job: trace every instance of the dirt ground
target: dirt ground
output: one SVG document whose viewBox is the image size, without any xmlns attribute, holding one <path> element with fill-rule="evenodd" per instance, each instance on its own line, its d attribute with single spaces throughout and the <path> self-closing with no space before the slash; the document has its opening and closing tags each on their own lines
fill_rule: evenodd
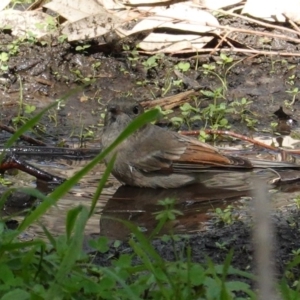
<svg viewBox="0 0 300 300">
<path fill-rule="evenodd" d="M 18 116 L 25 119 L 31 116 L 23 110 L 26 105 L 33 106 L 38 110 L 61 98 L 66 98 L 59 109 L 51 109 L 33 133 L 27 133 L 51 146 L 65 145 L 71 147 L 75 145 L 84 145 L 88 141 L 99 147 L 103 122 L 102 114 L 106 105 L 111 99 L 121 96 L 133 97 L 140 101 L 149 100 L 172 95 L 192 89 L 212 92 L 221 86 L 220 81 L 214 74 L 204 74 L 203 64 L 212 64 L 220 60 L 219 53 L 195 55 L 165 56 L 158 58 L 156 66 L 149 68 L 144 65 L 149 56 L 123 50 L 124 44 L 134 47 L 132 41 L 114 41 L 106 46 L 99 46 L 97 40 L 87 42 L 92 46 L 82 53 L 75 50 L 75 45 L 53 41 L 45 45 L 20 42 L 18 53 L 9 60 L 9 70 L 3 71 L 0 78 L 1 90 L 1 105 L 0 118 L 2 125 L 15 126 L 14 118 Z M 299 96 L 295 96 L 295 103 L 289 106 L 284 101 L 292 102 L 292 94 L 286 91 L 299 87 L 300 81 L 299 59 L 294 57 L 274 57 L 266 55 L 226 54 L 234 59 L 229 70 L 227 66 L 217 65 L 216 73 L 227 80 L 225 98 L 219 101 L 229 104 L 237 99 L 246 98 L 252 102 L 246 114 L 256 119 L 255 129 L 247 127 L 238 116 L 228 114 L 231 130 L 248 136 L 257 135 L 271 137 L 272 133 L 271 123 L 278 120 L 274 114 L 282 105 L 285 112 L 296 120 L 300 120 Z M 254 271 L 253 252 L 255 244 L 252 239 L 253 222 L 250 215 L 241 220 L 237 221 L 230 225 L 217 226 L 214 222 L 203 231 L 191 234 L 187 243 L 186 239 L 176 242 L 176 251 L 183 252 L 187 244 L 191 246 L 193 260 L 203 262 L 208 257 L 217 263 L 222 263 L 231 248 L 234 248 L 233 265 L 243 270 Z M 286 265 L 293 257 L 292 251 L 300 249 L 299 211 L 294 205 L 274 212 L 273 217 L 276 241 L 274 260 L 278 274 L 282 275 Z M 169 81 L 177 79 L 174 68 L 179 62 L 190 62 L 190 69 L 184 74 L 187 79 L 184 84 L 167 86 Z M 158 239 L 152 243 L 162 256 L 169 260 L 175 259 L 174 246 Z M 271 50 L 281 50 L 298 51 L 300 46 L 291 43 L 273 40 L 266 47 Z M 117 251 L 113 247 L 107 256 L 97 255 L 97 262 L 104 265 L 109 263 L 107 259 L 112 253 L 117 254 L 131 251 L 125 241 Z M 252 47 L 265 49 L 265 45 L 261 45 L 259 39 L 246 35 L 241 35 L 238 40 Z M 202 110 L 213 100 L 207 98 L 199 91 L 195 97 L 187 100 L 194 104 L 196 100 Z M 2 32 L 0 36 L 3 46 L 11 44 L 14 39 L 8 32 Z M 192 129 L 198 129 L 205 125 L 205 121 L 197 121 L 191 125 Z M 10 135 L 3 130 L 0 134 L 1 145 Z M 20 110 L 20 91 L 23 95 L 23 106 Z M 179 129 L 189 129 L 186 124 Z M 174 114 L 180 115 L 178 107 Z M 249 26 L 245 21 L 240 26 Z M 209 46 L 216 44 L 216 39 Z M 293 273 L 298 274 L 297 268 Z M 229 21 L 223 20 L 224 24 Z"/>
</svg>

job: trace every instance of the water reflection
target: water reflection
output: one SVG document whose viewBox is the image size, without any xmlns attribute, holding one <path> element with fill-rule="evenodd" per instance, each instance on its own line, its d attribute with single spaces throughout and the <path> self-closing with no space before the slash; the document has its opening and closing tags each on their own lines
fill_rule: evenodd
<svg viewBox="0 0 300 300">
<path fill-rule="evenodd" d="M 111 176 L 97 204 L 96 211 L 86 226 L 86 234 L 106 235 L 110 238 L 123 239 L 128 235 L 128 231 L 122 223 L 110 219 L 110 217 L 118 218 L 132 221 L 147 233 L 151 233 L 157 222 L 153 213 L 160 211 L 164 208 L 156 203 L 169 197 L 176 201 L 175 208 L 184 213 L 171 223 L 164 228 L 163 232 L 173 231 L 177 233 L 187 233 L 204 230 L 208 217 L 207 212 L 211 211 L 218 207 L 223 208 L 230 204 L 235 203 L 243 197 L 251 195 L 251 190 L 256 187 L 251 186 L 253 176 L 257 176 L 272 189 L 272 201 L 276 207 L 286 206 L 295 198 L 300 188 L 300 182 L 290 183 L 299 176 L 299 172 L 289 171 L 280 173 L 285 182 L 279 186 L 275 187 L 269 184 L 277 177 L 277 173 L 267 170 L 262 171 L 238 172 L 226 172 L 220 173 L 210 178 L 203 184 L 199 184 L 183 188 L 166 190 L 162 189 L 151 189 L 122 186 Z M 40 219 L 38 223 L 32 225 L 27 232 L 27 240 L 37 236 L 44 237 L 44 233 L 41 228 L 40 223 L 44 224 L 52 234 L 57 235 L 65 232 L 65 221 L 68 210 L 80 204 L 90 206 L 92 198 L 105 168 L 101 163 L 88 174 L 68 193 Z M 29 207 L 34 199 L 21 197 L 16 200 L 10 200 L 5 207 L 5 215 L 12 214 L 28 205 Z M 66 166 L 62 168 L 46 166 L 46 171 L 67 178 L 82 168 L 82 164 Z M 33 177 L 27 177 L 22 180 L 33 186 Z M 12 218 L 21 221 L 22 216 Z M 286 193 L 290 193 L 288 197 Z"/>
<path fill-rule="evenodd" d="M 130 233 L 122 223 L 110 218 L 115 218 L 128 220 L 139 226 L 143 231 L 151 233 L 157 223 L 154 213 L 163 210 L 163 206 L 158 205 L 158 201 L 170 198 L 175 200 L 175 204 L 174 208 L 181 211 L 183 215 L 178 217 L 175 221 L 169 222 L 162 232 L 165 233 L 172 231 L 178 233 L 185 233 L 203 230 L 205 222 L 208 218 L 207 211 L 217 207 L 224 207 L 243 196 L 249 195 L 249 190 L 246 189 L 242 190 L 240 186 L 236 189 L 226 189 L 218 188 L 212 189 L 200 184 L 183 188 L 167 190 L 161 189 L 140 188 L 124 186 L 121 186 L 111 198 L 107 202 L 103 210 L 100 222 L 100 234 L 115 239 L 123 239 Z"/>
</svg>

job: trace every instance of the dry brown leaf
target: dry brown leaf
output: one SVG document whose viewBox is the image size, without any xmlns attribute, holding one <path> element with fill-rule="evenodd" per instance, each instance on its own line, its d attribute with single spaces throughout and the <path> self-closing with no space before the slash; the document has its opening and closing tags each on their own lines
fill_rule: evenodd
<svg viewBox="0 0 300 300">
<path fill-rule="evenodd" d="M 149 5 L 158 4 L 162 5 L 164 3 L 168 3 L 171 1 L 169 0 L 143 0 L 145 1 L 137 0 L 125 0 L 122 2 L 126 5 L 137 5 L 135 6 L 142 5 Z"/>
<path fill-rule="evenodd" d="M 50 16 L 40 11 L 29 11 L 9 10 L 5 10 L 0 12 L 0 27 L 6 27 L 11 28 L 13 35 L 18 36 L 23 36 L 30 31 L 37 39 L 49 33 L 47 20 Z"/>
<path fill-rule="evenodd" d="M 216 28 L 208 26 L 220 25 L 219 24 L 216 18 L 208 12 L 204 11 L 197 7 L 193 7 L 185 3 L 179 3 L 166 7 L 156 7 L 151 9 L 147 9 L 147 12 L 155 15 L 146 17 L 137 24 L 131 30 L 127 30 L 119 28 L 118 33 L 122 36 L 127 36 L 138 32 L 150 30 L 158 28 L 169 28 L 183 31 L 188 32 L 193 32 L 200 33 L 212 31 L 216 32 Z"/>
<path fill-rule="evenodd" d="M 95 1 L 93 0 L 52 0 L 52 1 L 44 5 L 44 7 L 48 8 L 64 17 L 67 21 L 74 22 L 78 20 L 82 19 L 91 15 L 95 15 L 101 11 L 98 10 L 103 9 L 102 6 Z"/>
<path fill-rule="evenodd" d="M 5 6 L 9 6 L 7 5 L 12 1 L 10 0 L 1 0 L 0 3 L 0 11 L 1 11 L 7 7 Z"/>
<path fill-rule="evenodd" d="M 205 36 L 182 34 L 184 35 L 175 35 L 160 33 L 151 33 L 137 46 L 146 51 L 152 51 L 150 52 L 157 51 L 167 53 L 174 53 L 179 52 L 183 50 L 194 52 L 198 50 L 203 48 L 212 38 L 211 36 Z"/>
<path fill-rule="evenodd" d="M 248 14 L 255 17 L 269 21 L 277 22 L 275 21 L 283 22 L 287 21 L 285 15 L 289 17 L 294 22 L 300 23 L 300 0 L 284 0 L 286 1 L 278 0 L 263 0 L 265 1 L 257 0 L 247 0 L 247 1 L 242 11 L 243 14 Z"/>
<path fill-rule="evenodd" d="M 115 10 L 124 9 L 125 7 L 120 1 L 114 0 L 97 0 L 98 3 L 102 5 L 105 9 L 110 10 Z"/>
<path fill-rule="evenodd" d="M 75 22 L 71 23 L 67 23 L 62 30 L 63 34 L 67 35 L 69 41 L 79 40 L 83 39 L 88 39 L 101 36 L 116 28 L 122 22 L 119 18 L 114 15 L 109 13 L 102 8 L 101 7 L 102 13 L 84 18 Z"/>
<path fill-rule="evenodd" d="M 242 2 L 242 0 L 194 0 L 193 2 L 196 4 L 200 5 L 202 7 L 210 9 L 218 9 L 223 8 L 229 6 L 231 6 L 238 3 Z"/>
</svg>

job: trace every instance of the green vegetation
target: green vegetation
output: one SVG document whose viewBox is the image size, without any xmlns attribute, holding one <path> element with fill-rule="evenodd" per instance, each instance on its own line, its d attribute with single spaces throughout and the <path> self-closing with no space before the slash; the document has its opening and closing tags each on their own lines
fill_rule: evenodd
<svg viewBox="0 0 300 300">
<path fill-rule="evenodd" d="M 120 221 L 131 230 L 132 235 L 129 241 L 130 252 L 111 259 L 111 264 L 107 267 L 103 267 L 93 264 L 94 256 L 85 254 L 82 249 L 85 225 L 94 212 L 97 202 L 114 163 L 114 157 L 109 163 L 90 204 L 86 206 L 80 205 L 70 209 L 66 217 L 65 234 L 57 237 L 53 236 L 45 226 L 41 225 L 47 241 L 37 239 L 30 241 L 22 241 L 18 238 L 68 191 L 89 171 L 122 141 L 143 124 L 154 120 L 158 115 L 158 110 L 147 112 L 135 120 L 123 131 L 115 142 L 96 157 L 81 170 L 54 190 L 50 195 L 46 196 L 32 188 L 23 188 L 19 190 L 38 198 L 42 202 L 34 209 L 28 212 L 16 230 L 6 229 L 6 222 L 10 217 L 0 217 L 0 299 L 132 299 L 252 299 L 256 299 L 255 293 L 245 280 L 251 281 L 256 280 L 254 276 L 246 272 L 241 271 L 231 266 L 233 253 L 224 243 L 216 242 L 217 247 L 228 252 L 227 257 L 222 265 L 215 265 L 209 258 L 205 264 L 193 263 L 192 252 L 186 237 L 186 246 L 180 251 L 173 249 L 178 259 L 174 261 L 165 261 L 152 245 L 151 240 L 157 236 L 165 223 L 173 220 L 182 213 L 174 208 L 174 200 L 166 199 L 159 202 L 163 209 L 156 213 L 157 225 L 152 234 L 148 237 L 139 231 L 137 227 L 127 221 Z M 6 147 L 12 146 L 19 136 L 38 123 L 40 119 L 47 111 L 58 105 L 54 103 L 51 107 L 45 109 L 25 123 L 6 143 Z M 90 242 L 90 246 L 96 251 L 110 257 L 108 242 L 104 236 Z M 283 299 L 289 299 L 298 292 L 297 279 L 292 280 L 296 288 L 290 288 L 285 279 L 280 284 L 279 288 Z M 230 224 L 234 219 L 232 215 L 232 206 L 216 212 L 225 224 Z M 294 251 L 294 260 L 287 271 L 286 278 L 293 279 L 292 267 L 300 263 L 298 252 Z M 0 209 L 4 206 L 6 199 L 16 189 L 12 188 L 4 192 L 0 199 Z M 172 241 L 174 246 L 179 237 L 172 234 L 161 238 L 165 241 Z M 113 246 L 116 250 L 121 245 L 117 242 Z"/>
<path fill-rule="evenodd" d="M 234 208 L 232 205 L 228 205 L 225 209 L 222 210 L 221 208 L 216 208 L 215 211 L 216 222 L 229 225 L 233 223 L 236 219 L 237 221 L 237 216 L 238 215 L 234 214 Z"/>
<path fill-rule="evenodd" d="M 300 93 L 300 91 L 298 87 L 295 87 L 295 81 L 296 77 L 295 75 L 291 75 L 290 77 L 289 75 L 287 82 L 286 80 L 286 84 L 290 87 L 286 91 L 287 94 L 291 95 L 292 99 L 290 100 L 292 101 L 284 100 L 284 104 L 287 108 L 291 109 L 294 104 L 296 100 L 296 98 Z"/>
<path fill-rule="evenodd" d="M 202 73 L 203 76 L 215 77 L 220 81 L 221 85 L 211 90 L 200 90 L 198 95 L 193 97 L 191 103 L 185 103 L 179 107 L 180 111 L 175 116 L 171 110 L 165 111 L 161 108 L 160 109 L 166 119 L 170 121 L 174 127 L 178 128 L 184 126 L 191 130 L 196 122 L 200 122 L 204 128 L 209 128 L 215 130 L 227 130 L 231 128 L 231 121 L 234 120 L 244 125 L 251 130 L 255 130 L 259 122 L 256 116 L 252 113 L 250 107 L 253 102 L 245 98 L 239 99 L 233 99 L 230 103 L 227 99 L 227 76 L 231 69 L 241 61 L 233 62 L 233 58 L 221 53 L 216 62 L 205 64 L 198 68 L 198 62 L 196 62 L 196 70 Z M 136 84 L 147 88 L 155 99 L 158 91 L 162 97 L 166 96 L 172 89 L 183 87 L 183 79 L 174 79 L 174 70 L 178 70 L 182 74 L 188 73 L 192 67 L 190 62 L 185 61 L 181 61 L 175 65 L 166 65 L 163 54 L 158 54 L 145 58 L 136 49 L 132 49 L 127 45 L 123 45 L 123 49 L 127 56 L 132 69 L 142 65 L 145 74 L 145 78 L 137 80 Z M 162 82 L 149 76 L 149 71 L 154 71 L 158 72 L 163 67 L 165 76 Z M 211 137 L 202 132 L 198 139 L 205 140 Z M 213 136 L 214 140 L 217 137 Z"/>
</svg>

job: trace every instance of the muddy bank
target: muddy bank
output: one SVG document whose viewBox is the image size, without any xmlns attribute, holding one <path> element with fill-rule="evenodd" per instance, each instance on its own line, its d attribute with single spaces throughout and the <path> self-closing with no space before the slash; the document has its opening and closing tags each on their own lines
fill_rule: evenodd
<svg viewBox="0 0 300 300">
<path fill-rule="evenodd" d="M 151 243 L 160 256 L 169 261 L 174 261 L 179 258 L 185 260 L 188 258 L 188 250 L 189 246 L 191 250 L 191 260 L 195 262 L 206 263 L 208 258 L 212 260 L 215 264 L 223 264 L 230 249 L 234 249 L 232 265 L 237 268 L 244 271 L 255 274 L 255 269 L 254 251 L 256 243 L 253 239 L 252 229 L 255 225 L 250 217 L 246 220 L 242 221 L 238 221 L 231 225 L 221 226 L 213 226 L 210 230 L 196 234 L 180 236 L 176 234 L 175 243 L 172 239 L 166 242 L 161 239 L 155 240 Z M 277 278 L 280 279 L 285 275 L 287 265 L 292 259 L 296 257 L 296 252 L 300 245 L 299 219 L 300 215 L 300 211 L 289 207 L 286 212 L 278 212 L 273 214 L 272 221 L 274 228 L 274 237 L 276 242 L 274 246 L 274 257 L 272 263 L 274 264 Z M 95 254 L 94 262 L 101 265 L 106 266 L 110 265 L 114 258 L 118 258 L 122 254 L 131 254 L 134 252 L 126 242 L 115 248 L 113 245 L 108 252 L 103 254 Z M 296 265 L 289 272 L 288 280 L 292 280 L 299 277 L 299 269 Z"/>
</svg>

